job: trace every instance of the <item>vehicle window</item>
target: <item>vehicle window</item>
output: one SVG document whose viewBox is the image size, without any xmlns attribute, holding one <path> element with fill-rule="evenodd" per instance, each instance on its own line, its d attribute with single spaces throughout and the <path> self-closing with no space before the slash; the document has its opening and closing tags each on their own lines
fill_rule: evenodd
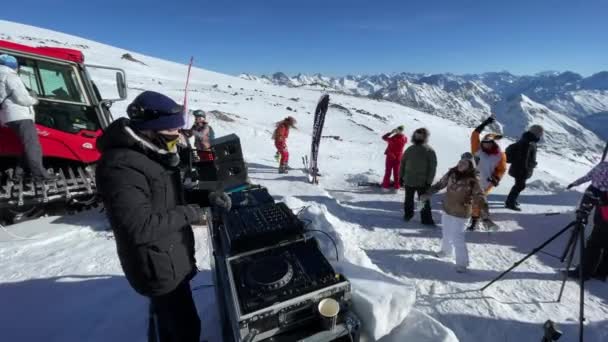
<svg viewBox="0 0 608 342">
<path fill-rule="evenodd" d="M 29 65 L 22 65 L 19 69 L 19 75 L 21 79 L 24 84 L 29 90 L 33 90 L 38 96 L 40 93 L 40 89 L 39 84 L 34 71 L 33 67 Z"/>
<path fill-rule="evenodd" d="M 42 86 L 42 93 L 38 94 L 43 98 L 60 100 L 65 101 L 77 102 L 81 103 L 84 102 L 82 92 L 80 91 L 76 76 L 72 67 L 68 66 L 53 64 L 41 61 L 37 62 Z"/>
</svg>

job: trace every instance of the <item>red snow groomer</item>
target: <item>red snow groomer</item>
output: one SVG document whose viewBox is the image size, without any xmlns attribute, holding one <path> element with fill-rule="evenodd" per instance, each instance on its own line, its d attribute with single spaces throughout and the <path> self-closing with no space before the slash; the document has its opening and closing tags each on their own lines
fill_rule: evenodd
<svg viewBox="0 0 608 342">
<path fill-rule="evenodd" d="M 33 47 L 0 40 L 0 54 L 6 53 L 17 58 L 20 67 L 19 74 L 26 87 L 34 91 L 40 102 L 34 106 L 36 126 L 42 149 L 45 167 L 53 174 L 57 174 L 57 179 L 50 182 L 35 182 L 24 180 L 15 180 L 14 175 L 18 160 L 23 151 L 21 143 L 12 131 L 6 127 L 0 127 L 0 221 L 11 223 L 34 217 L 55 209 L 71 211 L 95 205 L 97 201 L 94 172 L 94 166 L 100 155 L 96 148 L 96 139 L 113 119 L 109 108 L 114 101 L 126 100 L 126 86 L 125 73 L 121 69 L 84 64 L 84 54 L 80 51 L 66 48 L 44 47 Z M 100 71 L 114 73 L 117 93 L 114 99 L 104 99 L 88 73 L 93 69 Z"/>
</svg>

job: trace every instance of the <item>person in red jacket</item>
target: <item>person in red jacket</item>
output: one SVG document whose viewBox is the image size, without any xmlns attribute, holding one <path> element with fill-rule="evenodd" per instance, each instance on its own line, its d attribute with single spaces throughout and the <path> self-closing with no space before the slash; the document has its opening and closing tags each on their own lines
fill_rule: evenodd
<svg viewBox="0 0 608 342">
<path fill-rule="evenodd" d="M 393 186 L 396 191 L 400 188 L 399 179 L 399 170 L 404 148 L 407 142 L 407 138 L 403 133 L 404 129 L 402 125 L 388 133 L 381 138 L 388 143 L 387 149 L 385 151 L 386 158 L 385 173 L 382 185 L 383 189 L 390 189 L 391 183 L 391 173 L 393 176 Z"/>
<path fill-rule="evenodd" d="M 296 119 L 290 116 L 276 123 L 276 127 L 273 134 L 273 138 L 277 152 L 280 156 L 279 167 L 279 173 L 288 173 L 289 153 L 287 147 L 287 139 L 289 135 L 290 128 L 295 128 L 296 123 Z"/>
</svg>

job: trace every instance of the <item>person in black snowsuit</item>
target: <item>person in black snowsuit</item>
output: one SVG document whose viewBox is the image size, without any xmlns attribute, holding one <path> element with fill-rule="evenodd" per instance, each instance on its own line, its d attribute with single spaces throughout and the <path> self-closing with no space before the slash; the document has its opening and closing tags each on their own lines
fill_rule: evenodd
<svg viewBox="0 0 608 342">
<path fill-rule="evenodd" d="M 96 170 L 96 184 L 115 237 L 119 259 L 127 280 L 136 292 L 150 299 L 150 315 L 149 341 L 200 342 L 200 320 L 193 300 L 189 282 L 197 272 L 194 254 L 194 236 L 190 225 L 201 221 L 203 207 L 212 204 L 230 208 L 229 198 L 224 194 L 197 192 L 184 193 L 179 168 L 179 157 L 176 150 L 178 131 L 184 124 L 183 108 L 162 94 L 146 91 L 138 96 L 128 107 L 129 119 L 121 118 L 111 124 L 97 142 L 101 155 Z"/>
<path fill-rule="evenodd" d="M 522 135 L 521 139 L 507 148 L 506 151 L 508 162 L 511 164 L 509 170 L 509 175 L 515 179 L 515 183 L 510 192 L 505 203 L 505 208 L 517 211 L 522 211 L 517 200 L 520 194 L 526 187 L 526 182 L 532 175 L 537 163 L 536 157 L 537 153 L 537 144 L 542 137 L 544 131 L 541 125 L 533 125 Z"/>
<path fill-rule="evenodd" d="M 592 277 L 605 282 L 608 277 L 608 191 L 603 191 L 593 186 L 591 186 L 586 190 L 599 200 L 595 207 L 595 212 L 593 221 L 594 225 L 593 229 L 585 244 L 584 256 L 584 260 L 578 267 L 573 270 L 567 270 L 568 277 L 578 279 L 579 275 L 579 267 L 583 266 L 583 276 L 586 281 Z"/>
</svg>

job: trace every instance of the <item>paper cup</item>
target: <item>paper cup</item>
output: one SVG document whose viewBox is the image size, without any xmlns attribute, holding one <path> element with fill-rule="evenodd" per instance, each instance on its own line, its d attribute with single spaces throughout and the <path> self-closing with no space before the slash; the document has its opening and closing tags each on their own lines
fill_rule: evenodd
<svg viewBox="0 0 608 342">
<path fill-rule="evenodd" d="M 321 300 L 318 306 L 318 311 L 321 318 L 321 324 L 324 329 L 331 331 L 335 329 L 337 322 L 338 315 L 340 311 L 340 307 L 339 303 L 335 300 L 331 298 L 328 298 Z"/>
</svg>

